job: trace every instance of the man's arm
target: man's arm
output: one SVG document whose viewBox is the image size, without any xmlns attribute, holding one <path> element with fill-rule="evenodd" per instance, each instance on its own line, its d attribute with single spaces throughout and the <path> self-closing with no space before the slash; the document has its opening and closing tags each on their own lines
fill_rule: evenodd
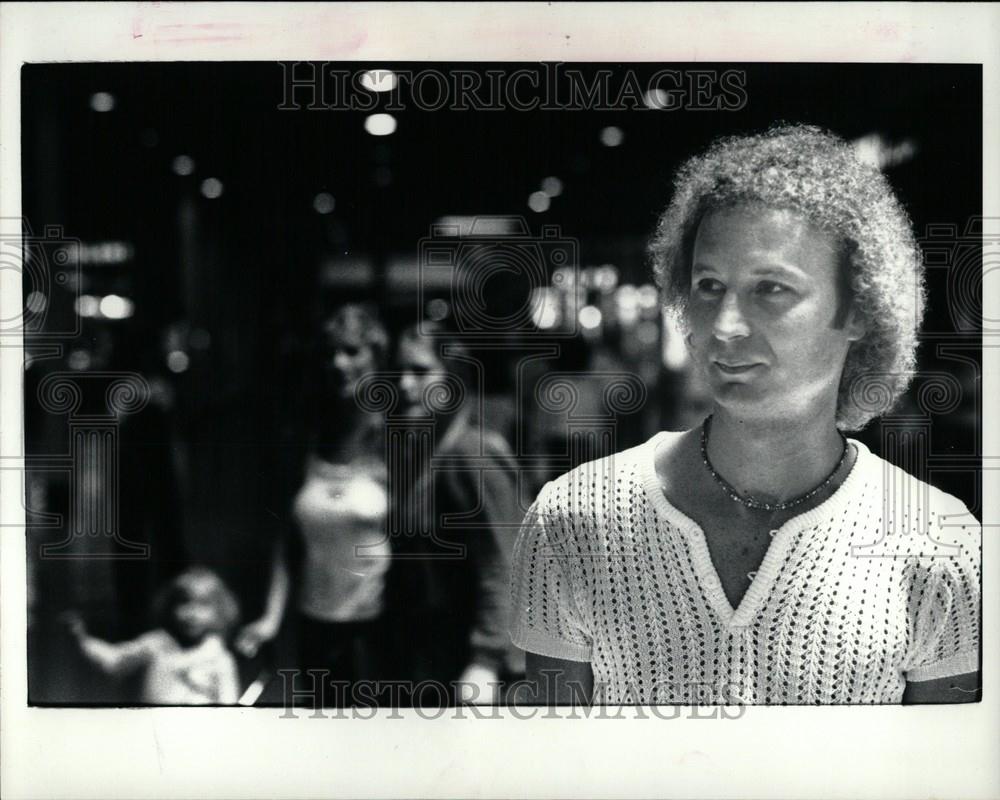
<svg viewBox="0 0 1000 800">
<path fill-rule="evenodd" d="M 981 672 L 969 673 L 924 681 L 907 682 L 902 701 L 903 704 L 945 704 L 978 702 L 981 698 Z"/>
<path fill-rule="evenodd" d="M 526 678 L 529 689 L 528 695 L 525 699 L 528 704 L 543 705 L 558 705 L 589 704 L 593 698 L 593 676 L 591 663 L 562 659 L 526 652 Z"/>
<path fill-rule="evenodd" d="M 456 497 L 455 508 L 469 509 L 478 499 L 481 510 L 476 522 L 486 526 L 469 529 L 463 537 L 470 566 L 475 572 L 476 597 L 475 619 L 469 636 L 473 662 L 496 673 L 502 667 L 510 644 L 507 628 L 510 605 L 510 572 L 512 551 L 517 532 L 511 525 L 513 515 L 512 508 L 516 508 L 514 486 L 503 474 L 495 471 L 487 471 L 482 475 L 481 496 L 479 476 L 469 472 L 456 474 L 450 488 Z"/>
</svg>

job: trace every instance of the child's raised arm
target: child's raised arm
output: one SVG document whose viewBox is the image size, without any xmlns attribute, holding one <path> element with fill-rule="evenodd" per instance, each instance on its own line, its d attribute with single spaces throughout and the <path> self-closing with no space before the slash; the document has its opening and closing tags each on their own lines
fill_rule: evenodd
<svg viewBox="0 0 1000 800">
<path fill-rule="evenodd" d="M 153 655 L 155 647 L 155 633 L 148 633 L 128 642 L 110 643 L 89 634 L 83 621 L 77 614 L 67 618 L 69 630 L 76 640 L 84 657 L 104 672 L 113 675 L 124 675 L 148 663 Z"/>
</svg>

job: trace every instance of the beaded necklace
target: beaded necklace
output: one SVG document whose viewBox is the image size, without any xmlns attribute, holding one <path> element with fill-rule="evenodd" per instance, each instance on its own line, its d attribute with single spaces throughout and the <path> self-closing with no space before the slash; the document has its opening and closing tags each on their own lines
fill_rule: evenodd
<svg viewBox="0 0 1000 800">
<path fill-rule="evenodd" d="M 799 505 L 814 496 L 830 484 L 845 462 L 848 452 L 848 443 L 846 437 L 840 432 L 843 443 L 843 452 L 838 462 L 827 478 L 814 488 L 801 496 L 779 503 L 768 503 L 757 500 L 749 495 L 742 495 L 714 469 L 709 459 L 707 449 L 711 418 L 711 414 L 703 423 L 701 434 L 701 456 L 706 467 L 712 476 L 733 500 L 750 509 L 769 511 L 773 512 L 788 509 Z"/>
</svg>

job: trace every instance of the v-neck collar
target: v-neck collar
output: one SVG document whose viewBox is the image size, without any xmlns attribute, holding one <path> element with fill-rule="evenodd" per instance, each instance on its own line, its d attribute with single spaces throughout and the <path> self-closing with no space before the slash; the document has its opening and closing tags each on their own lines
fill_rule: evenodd
<svg viewBox="0 0 1000 800">
<path fill-rule="evenodd" d="M 670 503 L 665 494 L 656 473 L 655 462 L 656 449 L 663 439 L 670 436 L 681 436 L 684 432 L 660 432 L 641 446 L 639 472 L 644 489 L 658 514 L 681 530 L 691 544 L 691 556 L 697 579 L 710 603 L 724 625 L 729 628 L 739 628 L 749 625 L 773 586 L 798 532 L 820 522 L 848 500 L 859 483 L 871 453 L 863 443 L 849 437 L 848 442 L 856 448 L 857 456 L 849 474 L 835 492 L 818 506 L 786 521 L 773 536 L 760 567 L 735 609 L 730 604 L 710 554 L 705 534 L 701 526 Z"/>
</svg>

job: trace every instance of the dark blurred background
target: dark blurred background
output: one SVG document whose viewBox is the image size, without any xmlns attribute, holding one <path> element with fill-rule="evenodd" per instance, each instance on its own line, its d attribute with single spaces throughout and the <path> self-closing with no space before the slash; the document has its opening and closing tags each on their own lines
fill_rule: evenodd
<svg viewBox="0 0 1000 800">
<path fill-rule="evenodd" d="M 25 286 L 27 309 L 45 313 L 41 332 L 74 331 L 53 346 L 26 339 L 26 438 L 28 455 L 58 460 L 71 446 L 67 417 L 39 404 L 38 387 L 52 372 L 136 372 L 151 386 L 150 402 L 138 413 L 120 415 L 120 527 L 127 540 L 151 543 L 158 557 L 141 568 L 87 556 L 86 541 L 74 541 L 56 558 L 40 558 L 39 547 L 66 540 L 66 530 L 46 524 L 45 512 L 67 513 L 69 477 L 57 470 L 35 469 L 28 479 L 31 702 L 84 702 L 99 690 L 75 669 L 54 620 L 66 608 L 83 609 L 97 633 L 112 639 L 133 635 L 145 622 L 145 596 L 177 564 L 194 560 L 213 564 L 238 594 L 247 620 L 260 613 L 275 525 L 288 496 L 283 466 L 302 391 L 303 366 L 322 315 L 346 300 L 375 303 L 393 332 L 424 317 L 448 321 L 455 312 L 452 284 L 419 271 L 420 248 L 438 222 L 466 231 L 473 216 L 523 216 L 533 237 L 550 225 L 576 249 L 577 264 L 545 262 L 544 286 L 496 275 L 483 285 L 484 302 L 496 317 L 533 301 L 532 326 L 510 331 L 501 348 L 481 349 L 486 389 L 484 415 L 533 466 L 523 501 L 542 481 L 574 465 L 565 453 L 566 419 L 523 401 L 536 387 L 517 382 L 518 362 L 546 343 L 557 349 L 524 372 L 534 380 L 556 371 L 635 374 L 649 390 L 643 407 L 619 416 L 596 404 L 588 413 L 613 417 L 618 448 L 637 444 L 661 428 L 681 428 L 700 421 L 705 400 L 687 371 L 683 348 L 661 316 L 644 255 L 645 242 L 669 196 L 672 171 L 716 136 L 755 131 L 781 120 L 822 125 L 847 138 L 880 164 L 911 215 L 918 236 L 936 224 L 921 369 L 928 375 L 946 374 L 959 393 L 927 410 L 918 380 L 896 418 L 856 434 L 876 452 L 907 467 L 924 463 L 925 478 L 958 496 L 979 515 L 978 285 L 955 271 L 978 275 L 981 244 L 969 221 L 982 212 L 981 74 L 978 65 L 670 64 L 670 68 L 745 72 L 746 104 L 738 110 L 391 110 L 391 119 L 367 120 L 371 111 L 280 109 L 287 75 L 280 63 L 29 64 L 22 68 L 23 208 L 31 236 L 80 239 L 78 276 L 41 290 Z M 614 88 L 629 69 L 642 83 L 663 65 L 571 65 L 585 75 L 611 69 Z M 341 70 L 453 70 L 448 64 L 344 64 Z M 461 64 L 462 70 L 517 70 L 520 64 Z M 892 453 L 885 449 L 886 424 L 903 433 Z M 930 452 L 955 456 L 935 471 Z M 956 291 L 967 294 L 965 311 L 954 313 Z M 77 413 L 105 400 L 102 387 Z M 489 230 L 509 235 L 509 222 Z M 100 492 L 100 475 L 87 485 Z"/>
</svg>

